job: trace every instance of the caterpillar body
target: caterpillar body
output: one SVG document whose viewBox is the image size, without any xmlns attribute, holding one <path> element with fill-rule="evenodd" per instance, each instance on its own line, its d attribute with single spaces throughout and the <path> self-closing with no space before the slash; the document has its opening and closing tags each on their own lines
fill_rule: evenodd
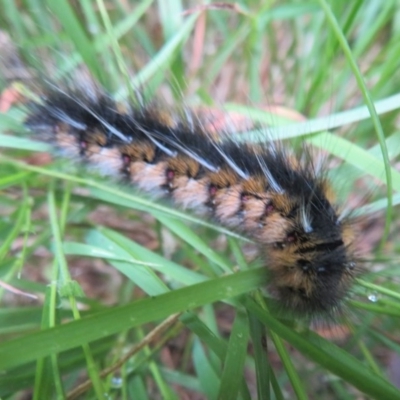
<svg viewBox="0 0 400 400">
<path fill-rule="evenodd" d="M 297 160 L 282 147 L 271 142 L 263 144 L 240 144 L 226 137 L 216 136 L 194 117 L 189 114 L 180 120 L 145 106 L 122 107 L 101 91 L 89 94 L 79 90 L 50 89 L 42 99 L 31 106 L 25 125 L 42 140 L 51 144 L 59 154 L 88 164 L 104 174 L 111 175 L 154 195 L 169 198 L 179 206 L 216 221 L 224 226 L 244 234 L 257 243 L 268 277 L 269 292 L 283 310 L 309 317 L 330 314 L 339 308 L 355 276 L 354 231 L 350 220 L 341 216 L 326 178 L 316 173 L 311 159 Z"/>
</svg>

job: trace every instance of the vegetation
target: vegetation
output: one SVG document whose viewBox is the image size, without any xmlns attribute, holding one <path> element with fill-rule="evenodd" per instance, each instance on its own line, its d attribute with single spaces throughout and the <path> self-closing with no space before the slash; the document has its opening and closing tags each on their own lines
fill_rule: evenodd
<svg viewBox="0 0 400 400">
<path fill-rule="evenodd" d="M 360 398 L 360 393 L 379 400 L 400 398 L 399 377 L 393 379 L 391 363 L 400 358 L 400 272 L 397 263 L 399 220 L 394 208 L 400 201 L 400 174 L 395 164 L 400 152 L 399 110 L 400 72 L 399 1 L 272 0 L 225 3 L 138 0 L 132 1 L 2 0 L 0 20 L 1 38 L 9 35 L 27 70 L 1 48 L 2 103 L 7 112 L 0 115 L 0 299 L 0 398 L 19 399 L 30 389 L 34 399 L 147 399 L 208 398 L 213 399 Z M 155 96 L 167 104 L 184 104 L 198 110 L 224 109 L 268 126 L 269 130 L 238 134 L 238 140 L 285 139 L 293 145 L 305 142 L 332 156 L 328 172 L 341 199 L 362 218 L 360 240 L 366 258 L 370 260 L 346 304 L 346 312 L 336 319 L 308 327 L 304 322 L 278 319 L 268 312 L 268 301 L 259 286 L 262 269 L 247 260 L 251 245 L 233 233 L 118 185 L 59 161 L 50 163 L 43 153 L 48 147 L 33 140 L 23 128 L 23 105 L 4 106 L 8 94 L 31 89 L 34 71 L 55 80 L 72 80 L 84 66 L 117 100 L 135 99 L 135 89 L 140 87 L 147 102 Z M 21 292 L 35 295 L 35 299 L 23 296 Z"/>
</svg>

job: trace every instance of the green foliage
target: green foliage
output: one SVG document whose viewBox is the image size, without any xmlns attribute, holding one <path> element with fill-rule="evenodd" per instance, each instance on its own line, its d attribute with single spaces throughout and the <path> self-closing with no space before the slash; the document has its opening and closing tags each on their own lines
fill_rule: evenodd
<svg viewBox="0 0 400 400">
<path fill-rule="evenodd" d="M 397 111 L 400 107 L 399 4 L 396 0 L 345 1 L 247 0 L 205 7 L 178 1 L 58 0 L 1 0 L 0 34 L 8 33 L 24 63 L 41 77 L 64 81 L 73 80 L 82 64 L 118 100 L 138 101 L 134 92 L 139 86 L 146 101 L 155 96 L 179 105 L 222 107 L 270 128 L 238 134 L 238 140 L 289 139 L 295 145 L 304 141 L 343 162 L 338 168 L 336 161 L 328 172 L 346 206 L 360 205 L 355 214 L 371 218 L 370 228 L 383 240 L 361 238 L 368 248 L 377 247 L 366 270 L 330 333 L 346 333 L 345 341 L 318 334 L 324 329 L 311 329 L 300 321 L 276 319 L 268 310 L 268 300 L 260 289 L 265 273 L 256 265 L 248 265 L 241 249 L 248 241 L 238 235 L 125 188 L 61 163 L 37 166 L 27 162 L 29 157 L 49 148 L 29 137 L 22 125 L 24 111 L 18 105 L 0 116 L 0 295 L 0 398 L 18 399 L 30 387 L 34 399 L 71 398 L 122 399 L 179 398 L 178 387 L 190 395 L 198 393 L 210 399 L 360 398 L 359 390 L 374 399 L 400 399 L 400 391 L 388 382 L 388 358 L 399 356 L 400 304 L 399 268 L 395 262 L 399 219 L 390 207 L 400 202 L 400 175 L 395 166 L 400 150 Z M 84 260 L 118 270 L 122 280 L 106 284 L 115 305 L 111 306 L 100 296 L 86 297 L 82 278 L 71 271 Z M 0 55 L 2 89 L 8 88 L 15 79 L 28 88 L 32 79 L 19 76 L 19 63 L 8 64 L 5 50 Z M 171 339 L 179 343 L 174 368 L 161 354 Z M 9 286 L 38 297 L 35 301 L 9 292 Z M 93 209 L 112 215 L 116 222 L 94 218 Z M 161 322 L 177 312 L 180 320 Z M 149 246 L 148 234 L 154 234 L 156 245 Z M 80 392 L 82 376 L 90 381 Z M 221 327 L 229 324 L 228 335 Z"/>
</svg>

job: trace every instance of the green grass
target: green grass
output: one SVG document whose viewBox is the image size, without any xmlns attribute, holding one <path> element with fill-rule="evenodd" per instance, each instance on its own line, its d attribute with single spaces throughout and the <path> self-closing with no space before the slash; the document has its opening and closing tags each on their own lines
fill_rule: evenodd
<svg viewBox="0 0 400 400">
<path fill-rule="evenodd" d="M 390 357 L 400 356 L 400 283 L 397 263 L 399 222 L 397 207 L 400 201 L 400 174 L 397 167 L 400 150 L 400 135 L 397 111 L 400 107 L 400 32 L 398 25 L 400 7 L 397 1 L 240 1 L 225 7 L 183 14 L 192 6 L 180 1 L 86 1 L 5 0 L 1 1 L 0 30 L 9 33 L 24 64 L 56 80 L 73 79 L 75 70 L 83 65 L 116 99 L 136 101 L 135 88 L 140 87 L 146 100 L 156 97 L 166 104 L 215 107 L 237 112 L 269 127 L 268 131 L 251 131 L 237 136 L 238 140 L 257 141 L 272 138 L 287 139 L 288 147 L 306 142 L 334 158 L 328 173 L 341 200 L 371 222 L 363 225 L 358 239 L 368 248 L 364 258 L 371 259 L 331 333 L 344 338 L 321 336 L 301 321 L 279 320 L 268 312 L 268 301 L 259 289 L 264 271 L 246 260 L 242 248 L 249 246 L 246 238 L 138 193 L 57 161 L 39 166 L 26 162 L 49 148 L 29 137 L 22 127 L 23 108 L 16 106 L 0 116 L 0 292 L 0 398 L 19 399 L 30 389 L 34 398 L 128 399 L 179 398 L 184 393 L 212 399 L 360 398 L 360 392 L 377 399 L 400 399 L 400 391 L 388 382 Z M 0 77 L 3 88 L 9 88 L 20 66 L 7 64 L 7 53 L 0 51 Z M 38 297 L 34 300 L 9 291 L 7 285 Z M 288 112 L 295 110 L 307 119 L 301 123 Z M 278 113 L 269 106 L 282 105 L 284 113 Z M 22 79 L 23 88 L 33 82 Z M 179 319 L 168 318 L 179 312 Z"/>
</svg>

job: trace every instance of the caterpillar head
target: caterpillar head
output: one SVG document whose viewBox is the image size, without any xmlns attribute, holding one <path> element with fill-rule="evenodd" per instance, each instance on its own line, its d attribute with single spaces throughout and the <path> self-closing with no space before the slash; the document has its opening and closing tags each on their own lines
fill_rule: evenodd
<svg viewBox="0 0 400 400">
<path fill-rule="evenodd" d="M 309 316 L 328 315 L 339 308 L 351 285 L 355 275 L 355 267 L 353 243 L 355 234 L 350 221 L 341 219 L 333 202 L 328 200 L 324 185 L 318 182 L 315 186 L 307 189 L 296 196 L 291 193 L 284 202 L 287 208 L 292 213 L 281 215 L 286 221 L 285 229 L 281 231 L 281 240 L 267 245 L 265 249 L 265 258 L 268 264 L 271 292 L 280 304 L 280 308 L 298 315 Z"/>
</svg>

